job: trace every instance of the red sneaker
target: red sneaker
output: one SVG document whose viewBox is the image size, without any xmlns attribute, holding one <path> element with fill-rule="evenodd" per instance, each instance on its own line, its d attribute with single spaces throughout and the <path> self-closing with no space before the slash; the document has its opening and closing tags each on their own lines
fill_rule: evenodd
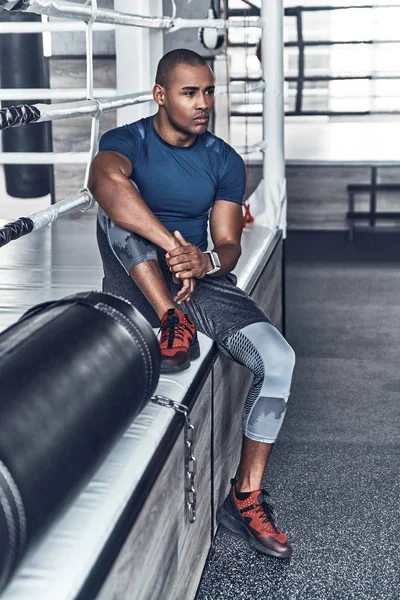
<svg viewBox="0 0 400 600">
<path fill-rule="evenodd" d="M 266 501 L 270 494 L 264 490 L 250 491 L 245 499 L 239 500 L 236 495 L 236 482 L 232 479 L 232 487 L 230 492 L 223 504 L 217 511 L 217 520 L 229 530 L 239 535 L 247 541 L 253 547 L 263 553 L 279 558 L 289 558 L 292 553 L 292 549 L 286 535 L 279 530 L 275 523 L 273 515 L 273 506 Z"/>
<path fill-rule="evenodd" d="M 200 351 L 199 344 L 195 327 L 189 316 L 182 311 L 178 309 L 171 308 L 162 316 L 160 329 L 161 333 L 160 341 L 161 357 L 161 373 L 168 373 L 180 371 L 187 369 L 190 365 L 190 361 L 200 357 Z"/>
</svg>

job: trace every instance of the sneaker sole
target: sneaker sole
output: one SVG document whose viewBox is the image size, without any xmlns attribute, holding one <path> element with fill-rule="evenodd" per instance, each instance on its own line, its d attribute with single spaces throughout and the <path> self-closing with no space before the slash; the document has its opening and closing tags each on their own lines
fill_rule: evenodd
<svg viewBox="0 0 400 600">
<path fill-rule="evenodd" d="M 217 511 L 216 515 L 218 522 L 231 532 L 238 535 L 247 541 L 252 547 L 261 552 L 276 558 L 290 558 L 292 554 L 292 550 L 290 548 L 282 554 L 269 549 L 257 541 L 245 525 L 236 519 L 227 511 L 222 506 Z"/>
<path fill-rule="evenodd" d="M 171 373 L 184 371 L 190 367 L 191 361 L 196 359 L 200 357 L 200 348 L 199 343 L 197 338 L 195 342 L 190 348 L 188 358 L 184 362 L 179 365 L 172 365 L 165 362 L 161 364 L 161 368 L 160 373 Z"/>
</svg>

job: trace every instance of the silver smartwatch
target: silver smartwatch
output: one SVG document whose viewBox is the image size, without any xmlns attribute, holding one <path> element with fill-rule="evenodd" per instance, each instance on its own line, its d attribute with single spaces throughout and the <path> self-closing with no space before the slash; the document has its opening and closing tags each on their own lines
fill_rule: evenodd
<svg viewBox="0 0 400 600">
<path fill-rule="evenodd" d="M 210 275 L 214 273 L 215 273 L 221 269 L 221 264 L 218 255 L 215 251 L 206 251 L 203 253 L 211 255 L 210 256 L 211 262 L 213 266 L 211 270 L 206 273 L 206 275 Z"/>
</svg>

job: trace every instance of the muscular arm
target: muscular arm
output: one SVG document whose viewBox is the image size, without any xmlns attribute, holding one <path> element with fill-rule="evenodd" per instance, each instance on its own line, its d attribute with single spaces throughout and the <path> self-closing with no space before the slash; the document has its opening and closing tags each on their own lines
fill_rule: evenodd
<svg viewBox="0 0 400 600">
<path fill-rule="evenodd" d="M 148 207 L 137 190 L 129 179 L 132 169 L 132 165 L 129 159 L 120 153 L 112 151 L 103 151 L 98 154 L 93 161 L 91 166 L 88 186 L 95 199 L 113 221 L 123 228 L 133 232 L 168 251 L 175 248 L 178 244 L 176 239 L 157 218 Z"/>
<path fill-rule="evenodd" d="M 233 202 L 221 200 L 216 200 L 210 215 L 210 229 L 215 251 L 217 252 L 221 263 L 221 269 L 211 276 L 222 276 L 234 269 L 241 254 L 241 247 L 240 242 L 243 225 L 242 206 Z M 175 232 L 175 236 L 183 245 L 165 255 L 172 272 L 177 278 L 192 277 L 201 278 L 213 268 L 209 255 L 202 253 L 200 249 L 184 240 L 179 232 Z"/>
<path fill-rule="evenodd" d="M 241 255 L 241 237 L 243 226 L 243 219 L 242 206 L 236 203 L 222 200 L 215 201 L 210 217 L 210 230 L 214 248 L 218 255 L 221 263 L 221 269 L 213 275 L 217 277 L 226 274 L 234 269 Z M 210 264 L 210 270 L 213 265 Z"/>
</svg>

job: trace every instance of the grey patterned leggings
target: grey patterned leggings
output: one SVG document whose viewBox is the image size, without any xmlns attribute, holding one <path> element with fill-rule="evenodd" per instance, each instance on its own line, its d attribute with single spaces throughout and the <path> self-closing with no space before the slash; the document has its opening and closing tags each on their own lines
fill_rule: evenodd
<svg viewBox="0 0 400 600">
<path fill-rule="evenodd" d="M 209 282 L 204 281 L 196 287 L 197 304 L 192 300 L 186 309 L 199 329 L 217 341 L 219 348 L 233 360 L 249 368 L 254 373 L 254 379 L 244 406 L 243 417 L 243 431 L 245 436 L 254 440 L 267 443 L 273 443 L 277 437 L 285 416 L 295 360 L 294 351 L 281 334 L 256 305 L 231 283 L 214 281 L 211 277 Z M 99 208 L 99 223 L 115 258 L 128 275 L 133 267 L 142 262 L 158 258 L 155 246 L 143 238 L 118 226 Z M 217 326 L 225 322 L 224 314 L 228 314 L 233 323 L 232 317 L 242 324 L 251 311 L 253 322 L 240 329 L 235 329 L 235 333 L 223 339 L 215 335 Z M 124 296 L 122 289 L 118 288 L 113 292 Z M 121 283 L 121 277 L 115 278 Z"/>
<path fill-rule="evenodd" d="M 275 442 L 284 419 L 286 411 L 295 359 L 295 354 L 293 350 L 280 333 L 271 323 L 261 322 L 251 324 L 230 336 L 219 345 L 220 349 L 234 360 L 250 369 L 255 375 L 245 403 L 242 422 L 244 435 L 253 440 L 268 443 Z"/>
</svg>

